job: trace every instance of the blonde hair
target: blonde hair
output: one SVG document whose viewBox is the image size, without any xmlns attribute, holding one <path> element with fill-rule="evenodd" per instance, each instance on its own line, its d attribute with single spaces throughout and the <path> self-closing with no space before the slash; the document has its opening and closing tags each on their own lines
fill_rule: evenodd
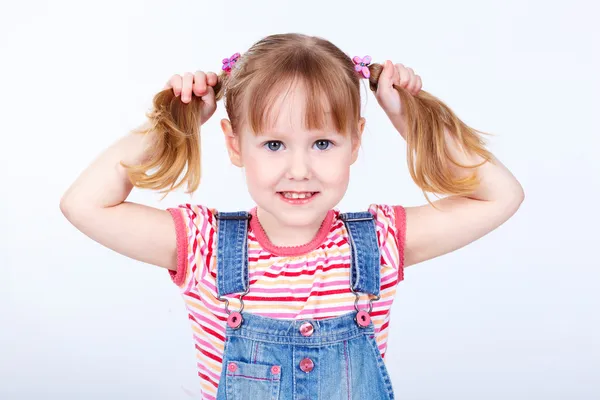
<svg viewBox="0 0 600 400">
<path fill-rule="evenodd" d="M 226 111 L 235 133 L 244 124 L 255 133 L 261 132 L 270 119 L 274 97 L 298 80 L 304 84 L 307 92 L 305 125 L 309 129 L 322 129 L 330 119 L 340 133 L 357 133 L 360 117 L 360 76 L 356 73 L 352 59 L 329 41 L 300 34 L 279 34 L 266 37 L 256 43 L 240 57 L 230 75 L 222 72 L 214 89 L 217 101 L 224 97 Z M 464 195 L 472 192 L 479 183 L 475 174 L 465 178 L 453 177 L 448 166 L 448 161 L 458 166 L 472 168 L 482 165 L 467 166 L 459 164 L 447 153 L 445 131 L 468 153 L 480 155 L 486 163 L 492 156 L 485 148 L 479 133 L 462 122 L 442 101 L 422 90 L 415 97 L 402 88 L 397 88 L 406 112 L 406 132 L 408 164 L 412 179 L 425 192 L 453 195 Z M 200 109 L 203 101 L 195 95 L 187 105 L 176 97 L 170 88 L 158 93 L 153 100 L 153 109 L 147 114 L 150 124 L 137 132 L 144 133 L 153 132 L 156 136 L 148 160 L 139 166 L 126 166 L 131 181 L 136 187 L 157 190 L 167 193 L 178 188 L 187 182 L 187 193 L 195 192 L 199 184 L 201 175 L 200 150 Z M 374 63 L 369 66 L 371 73 L 369 84 L 371 90 L 376 91 L 383 65 Z M 323 109 L 324 103 L 330 107 L 327 114 Z"/>
</svg>

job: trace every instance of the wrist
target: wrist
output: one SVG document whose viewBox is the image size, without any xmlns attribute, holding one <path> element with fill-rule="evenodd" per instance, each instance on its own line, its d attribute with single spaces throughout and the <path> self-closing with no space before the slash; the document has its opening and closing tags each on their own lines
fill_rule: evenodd
<svg viewBox="0 0 600 400">
<path fill-rule="evenodd" d="M 405 114 L 397 114 L 391 115 L 387 114 L 390 120 L 395 128 L 406 141 L 407 126 Z"/>
</svg>

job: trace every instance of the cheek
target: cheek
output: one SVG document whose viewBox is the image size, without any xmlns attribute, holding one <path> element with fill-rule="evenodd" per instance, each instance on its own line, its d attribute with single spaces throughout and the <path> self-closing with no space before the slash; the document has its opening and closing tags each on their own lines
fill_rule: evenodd
<svg viewBox="0 0 600 400">
<path fill-rule="evenodd" d="M 349 180 L 351 160 L 351 154 L 348 152 L 341 152 L 333 156 L 320 158 L 313 163 L 315 175 L 319 178 L 319 180 L 332 186 L 345 187 L 347 186 Z"/>
<path fill-rule="evenodd" d="M 249 149 L 243 153 L 242 158 L 247 180 L 249 186 L 254 187 L 267 185 L 271 185 L 277 182 L 279 178 L 279 172 L 273 160 L 261 153 L 261 151 L 256 149 Z"/>
</svg>

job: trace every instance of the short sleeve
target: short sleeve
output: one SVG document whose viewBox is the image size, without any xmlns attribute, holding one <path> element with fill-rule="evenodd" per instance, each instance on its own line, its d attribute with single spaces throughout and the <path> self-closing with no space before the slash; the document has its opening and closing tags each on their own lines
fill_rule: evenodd
<svg viewBox="0 0 600 400">
<path fill-rule="evenodd" d="M 215 232 L 214 219 L 215 211 L 203 206 L 188 204 L 184 204 L 177 207 L 168 209 L 173 219 L 176 231 L 177 249 L 177 271 L 168 271 L 174 283 L 185 291 L 191 291 L 201 277 L 206 273 L 207 267 L 207 261 L 211 258 Z"/>
<path fill-rule="evenodd" d="M 369 211 L 375 216 L 378 242 L 381 252 L 381 261 L 382 265 L 390 266 L 398 270 L 398 283 L 404 279 L 404 259 L 405 245 L 406 223 L 406 217 L 405 208 L 401 206 L 378 205 L 374 204 L 369 207 Z"/>
</svg>

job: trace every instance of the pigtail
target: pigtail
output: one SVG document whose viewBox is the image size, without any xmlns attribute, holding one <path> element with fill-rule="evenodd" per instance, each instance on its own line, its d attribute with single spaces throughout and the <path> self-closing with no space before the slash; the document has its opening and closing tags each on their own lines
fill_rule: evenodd
<svg viewBox="0 0 600 400">
<path fill-rule="evenodd" d="M 462 178 L 454 177 L 448 167 L 448 162 L 463 168 L 477 168 L 493 158 L 491 153 L 485 149 L 485 142 L 480 135 L 488 133 L 478 131 L 470 127 L 460 120 L 449 107 L 436 97 L 427 92 L 422 90 L 415 96 L 401 88 L 396 88 L 400 95 L 401 101 L 406 113 L 406 124 L 407 158 L 410 174 L 415 183 L 421 188 L 427 197 L 427 192 L 445 195 L 468 195 L 475 190 L 479 182 L 475 172 L 469 176 Z M 447 151 L 447 144 L 446 131 L 467 154 L 478 154 L 484 161 L 476 165 L 463 165 L 454 160 Z M 379 77 L 383 69 L 382 64 L 372 64 L 370 68 L 371 74 L 369 81 L 371 91 L 376 92 Z"/>
<path fill-rule="evenodd" d="M 182 102 L 180 98 L 175 96 L 172 89 L 166 89 L 154 95 L 152 110 L 147 113 L 148 123 L 133 132 L 143 134 L 153 133 L 154 137 L 148 153 L 148 158 L 140 165 L 136 166 L 121 164 L 125 167 L 130 180 L 135 187 L 160 191 L 166 195 L 187 183 L 186 193 L 193 193 L 199 186 L 201 175 L 201 155 L 200 122 L 202 99 L 196 96 L 192 96 L 192 100 L 187 104 Z M 218 83 L 214 88 L 216 101 L 223 97 L 224 85 L 227 75 L 218 76 Z"/>
</svg>

